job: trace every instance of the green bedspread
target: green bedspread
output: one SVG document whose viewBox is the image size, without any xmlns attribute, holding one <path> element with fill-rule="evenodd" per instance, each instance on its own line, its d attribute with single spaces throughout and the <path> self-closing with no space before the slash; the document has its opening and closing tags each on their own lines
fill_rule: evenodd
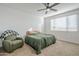
<svg viewBox="0 0 79 59">
<path fill-rule="evenodd" d="M 26 36 L 25 41 L 26 43 L 30 45 L 30 46 L 36 50 L 37 54 L 41 53 L 41 49 L 42 49 L 50 45 L 55 43 L 56 41 L 55 36 L 53 35 L 40 33 L 39 34 L 31 35 Z"/>
</svg>

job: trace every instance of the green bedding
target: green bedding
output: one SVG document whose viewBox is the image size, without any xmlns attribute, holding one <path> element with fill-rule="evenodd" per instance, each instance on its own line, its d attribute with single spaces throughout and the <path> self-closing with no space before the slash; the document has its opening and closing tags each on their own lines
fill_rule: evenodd
<svg viewBox="0 0 79 59">
<path fill-rule="evenodd" d="M 48 34 L 38 33 L 39 34 L 31 35 L 26 36 L 25 41 L 26 43 L 30 45 L 30 46 L 36 50 L 37 54 L 41 53 L 41 49 L 42 49 L 50 45 L 55 43 L 56 41 L 55 36 L 53 35 Z"/>
</svg>

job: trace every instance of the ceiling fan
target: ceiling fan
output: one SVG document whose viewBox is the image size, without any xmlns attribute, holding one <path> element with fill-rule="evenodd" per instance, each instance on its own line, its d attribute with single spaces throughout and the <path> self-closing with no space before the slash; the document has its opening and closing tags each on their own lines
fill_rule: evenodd
<svg viewBox="0 0 79 59">
<path fill-rule="evenodd" d="M 45 8 L 37 10 L 37 11 L 41 11 L 45 10 L 45 14 L 47 14 L 50 10 L 53 11 L 57 11 L 57 9 L 53 9 L 52 7 L 54 7 L 60 4 L 61 3 L 55 3 L 51 5 L 49 4 L 51 3 L 42 3 L 45 7 Z"/>
</svg>

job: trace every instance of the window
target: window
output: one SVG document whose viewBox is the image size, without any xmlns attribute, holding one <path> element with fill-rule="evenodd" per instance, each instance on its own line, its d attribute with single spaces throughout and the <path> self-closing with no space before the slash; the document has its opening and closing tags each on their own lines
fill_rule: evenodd
<svg viewBox="0 0 79 59">
<path fill-rule="evenodd" d="M 54 20 L 51 20 L 51 30 L 52 30 L 56 29 L 53 27 L 55 27 L 54 22 Z"/>
<path fill-rule="evenodd" d="M 65 30 L 66 28 L 66 17 L 61 17 L 63 18 L 55 19 L 55 24 L 54 27 L 55 25 L 55 30 Z"/>
<path fill-rule="evenodd" d="M 71 31 L 77 31 L 77 15 L 72 15 L 68 16 L 68 30 Z"/>
<path fill-rule="evenodd" d="M 62 31 L 77 31 L 77 15 L 72 15 L 68 16 L 62 17 L 55 19 L 51 20 L 51 30 Z"/>
<path fill-rule="evenodd" d="M 66 30 L 66 17 L 62 17 L 57 19 L 51 20 L 51 30 L 55 30 L 59 31 L 59 30 L 63 31 Z"/>
</svg>

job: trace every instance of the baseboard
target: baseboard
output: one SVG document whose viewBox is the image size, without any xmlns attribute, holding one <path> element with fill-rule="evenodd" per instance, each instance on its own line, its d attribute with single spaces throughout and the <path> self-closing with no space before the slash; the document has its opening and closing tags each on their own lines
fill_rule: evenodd
<svg viewBox="0 0 79 59">
<path fill-rule="evenodd" d="M 64 40 L 58 40 L 61 41 L 66 42 L 72 44 L 79 45 L 78 43 L 68 41 Z"/>
</svg>

